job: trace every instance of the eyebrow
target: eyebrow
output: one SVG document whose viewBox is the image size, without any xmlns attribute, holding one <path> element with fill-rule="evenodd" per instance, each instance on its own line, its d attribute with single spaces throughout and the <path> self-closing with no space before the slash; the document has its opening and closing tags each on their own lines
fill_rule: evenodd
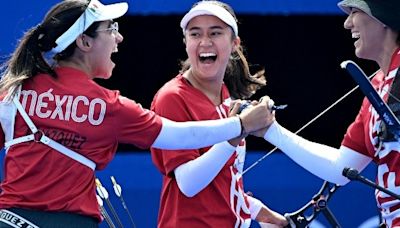
<svg viewBox="0 0 400 228">
<path fill-rule="evenodd" d="M 208 27 L 207 29 L 223 29 L 229 26 L 224 27 L 219 25 L 215 25 L 215 26 Z M 200 30 L 201 28 L 197 26 L 195 26 L 190 28 L 189 27 L 189 31 L 196 30 Z"/>
</svg>

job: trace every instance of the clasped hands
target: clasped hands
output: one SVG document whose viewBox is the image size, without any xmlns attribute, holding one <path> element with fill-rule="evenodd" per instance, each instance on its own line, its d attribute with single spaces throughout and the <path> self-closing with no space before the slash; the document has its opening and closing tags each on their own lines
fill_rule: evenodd
<svg viewBox="0 0 400 228">
<path fill-rule="evenodd" d="M 233 116 L 238 115 L 241 121 L 242 127 L 242 134 L 238 137 L 229 141 L 233 145 L 238 145 L 241 139 L 245 137 L 250 134 L 259 137 L 263 137 L 271 124 L 275 121 L 275 110 L 274 101 L 268 96 L 263 96 L 259 101 L 233 100 L 231 104 L 229 116 Z"/>
</svg>

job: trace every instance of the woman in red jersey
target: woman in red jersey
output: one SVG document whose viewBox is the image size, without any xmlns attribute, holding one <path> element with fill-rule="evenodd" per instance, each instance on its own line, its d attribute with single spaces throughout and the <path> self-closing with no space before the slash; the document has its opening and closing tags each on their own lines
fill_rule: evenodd
<svg viewBox="0 0 400 228">
<path fill-rule="evenodd" d="M 200 1 L 185 15 L 181 21 L 188 60 L 183 64 L 181 72 L 176 77 L 165 84 L 158 92 L 154 98 L 152 108 L 157 114 L 178 121 L 208 120 L 228 118 L 233 101 L 231 97 L 243 99 L 248 98 L 259 88 L 265 85 L 264 71 L 258 71 L 254 77 L 250 75 L 248 64 L 243 54 L 234 13 L 227 4 L 217 1 Z M 284 217 L 268 208 L 260 201 L 246 194 L 243 187 L 242 173 L 246 150 L 244 135 L 237 138 L 200 149 L 188 150 L 160 150 L 152 147 L 152 154 L 153 162 L 163 175 L 163 181 L 158 222 L 158 227 L 166 228 L 183 227 L 249 227 L 252 219 L 281 227 L 288 224 Z"/>
<path fill-rule="evenodd" d="M 177 123 L 158 116 L 154 112 L 144 109 L 138 104 L 114 91 L 101 87 L 92 80 L 96 78 L 109 79 L 116 64 L 111 60 L 111 56 L 118 51 L 118 46 L 124 39 L 118 29 L 118 24 L 113 20 L 122 16 L 127 12 L 128 7 L 127 3 L 120 3 L 105 5 L 96 0 L 66 0 L 55 5 L 40 24 L 26 33 L 8 62 L 0 82 L 0 148 L 6 147 L 4 180 L 1 185 L 0 202 L 0 227 L 97 227 L 101 217 L 95 194 L 95 180 L 94 169 L 104 169 L 115 154 L 118 143 L 132 144 L 142 148 L 155 147 L 169 149 L 189 149 L 202 147 L 233 138 L 237 136 L 266 126 L 268 107 L 266 101 L 239 116 L 217 121 Z"/>
<path fill-rule="evenodd" d="M 330 182 L 343 185 L 350 181 L 341 174 L 348 168 L 352 168 L 360 172 L 372 161 L 377 164 L 377 184 L 399 195 L 400 183 L 400 149 L 399 136 L 392 135 L 384 125 L 382 118 L 372 106 L 366 97 L 354 122 L 349 126 L 339 149 L 309 141 L 294 134 L 274 121 L 267 131 L 261 131 L 256 134 L 262 137 L 279 148 L 296 162 L 314 174 Z M 381 98 L 385 99 L 395 115 L 399 118 L 399 108 L 400 52 L 400 1 L 396 0 L 343 0 L 337 4 L 348 16 L 344 23 L 344 27 L 350 31 L 352 36 L 355 40 L 354 44 L 356 57 L 374 61 L 379 65 L 380 69 L 371 81 Z M 399 200 L 377 189 L 375 195 L 385 227 L 400 227 L 400 205 Z"/>
</svg>

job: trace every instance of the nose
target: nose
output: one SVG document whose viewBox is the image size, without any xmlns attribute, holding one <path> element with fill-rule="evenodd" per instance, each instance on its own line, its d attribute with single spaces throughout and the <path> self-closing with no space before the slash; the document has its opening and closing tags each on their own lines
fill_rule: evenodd
<svg viewBox="0 0 400 228">
<path fill-rule="evenodd" d="M 207 36 L 204 36 L 201 40 L 201 45 L 204 46 L 212 46 L 212 39 Z"/>
<path fill-rule="evenodd" d="M 118 32 L 116 37 L 116 41 L 117 43 L 121 43 L 123 40 L 124 39 L 121 33 L 119 32 Z"/>
<path fill-rule="evenodd" d="M 347 29 L 351 29 L 352 25 L 353 27 L 352 18 L 352 14 L 349 14 L 345 21 L 344 22 L 344 28 Z"/>
</svg>

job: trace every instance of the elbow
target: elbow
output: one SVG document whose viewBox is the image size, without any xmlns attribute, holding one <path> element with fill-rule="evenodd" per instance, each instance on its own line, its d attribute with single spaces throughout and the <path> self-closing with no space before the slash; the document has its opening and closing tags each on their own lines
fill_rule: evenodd
<svg viewBox="0 0 400 228">
<path fill-rule="evenodd" d="M 191 198 L 195 196 L 197 194 L 190 192 L 183 192 L 181 191 L 186 197 Z"/>
<path fill-rule="evenodd" d="M 322 176 L 319 176 L 323 179 L 324 179 L 329 182 L 340 186 L 343 186 L 350 182 L 350 179 L 349 179 L 345 176 L 342 174 L 343 167 L 341 165 L 333 164 L 331 167 L 326 170 Z"/>
<path fill-rule="evenodd" d="M 189 198 L 191 198 L 195 196 L 195 194 L 196 196 L 198 192 L 193 189 L 189 187 L 183 187 L 178 184 L 179 189 L 182 194 Z"/>
<path fill-rule="evenodd" d="M 193 182 L 192 184 L 186 176 L 186 178 L 179 173 L 175 172 L 175 178 L 177 185 L 179 189 L 182 194 L 189 198 L 194 197 L 199 191 L 194 187 Z"/>
</svg>

